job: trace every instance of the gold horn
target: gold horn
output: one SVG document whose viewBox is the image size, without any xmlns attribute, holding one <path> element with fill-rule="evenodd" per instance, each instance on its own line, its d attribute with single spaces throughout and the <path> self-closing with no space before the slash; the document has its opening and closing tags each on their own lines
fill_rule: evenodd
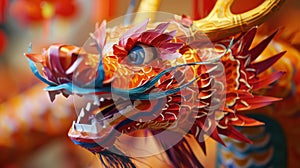
<svg viewBox="0 0 300 168">
<path fill-rule="evenodd" d="M 230 9 L 231 6 L 234 0 L 217 0 L 216 4 L 208 16 L 202 19 L 193 22 L 194 26 L 201 31 L 207 35 L 211 40 L 215 41 L 229 36 L 235 34 L 239 32 L 244 32 L 250 29 L 251 27 L 256 26 L 264 22 L 268 16 L 278 9 L 280 7 L 284 0 L 266 0 L 261 4 L 257 7 L 251 10 L 241 14 L 233 14 Z"/>
<path fill-rule="evenodd" d="M 207 34 L 210 39 L 214 41 L 227 37 L 240 32 L 244 32 L 248 30 L 253 26 L 257 26 L 264 22 L 268 16 L 278 9 L 285 0 L 266 0 L 261 4 L 257 7 L 251 10 L 241 14 L 233 14 L 230 9 L 231 6 L 234 0 L 217 0 L 214 7 L 208 16 L 202 19 L 194 21 L 193 23 L 196 28 Z M 142 0 L 139 7 L 138 12 L 149 11 L 156 11 L 160 3 L 160 0 Z M 141 21 L 146 16 L 136 17 L 135 21 Z M 147 16 L 151 18 L 155 16 Z"/>
<path fill-rule="evenodd" d="M 137 23 L 141 22 L 147 18 L 149 18 L 154 19 L 155 15 L 156 14 L 150 12 L 153 12 L 154 12 L 158 10 L 160 4 L 160 0 L 141 0 L 141 1 L 138 8 L 137 12 L 148 12 L 150 13 L 146 14 L 136 15 L 134 22 Z"/>
</svg>

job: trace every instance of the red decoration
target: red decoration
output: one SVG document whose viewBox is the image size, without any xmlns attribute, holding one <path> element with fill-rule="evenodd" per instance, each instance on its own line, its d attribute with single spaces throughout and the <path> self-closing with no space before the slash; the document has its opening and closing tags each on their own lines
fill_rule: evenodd
<svg viewBox="0 0 300 168">
<path fill-rule="evenodd" d="M 62 17 L 69 18 L 75 15 L 77 11 L 77 3 L 73 0 L 16 0 L 11 4 L 10 9 L 10 13 L 19 23 L 27 25 L 36 22 L 40 22 L 57 16 Z"/>
<path fill-rule="evenodd" d="M 7 39 L 5 34 L 1 29 L 0 31 L 0 53 L 1 55 L 4 51 L 6 47 Z"/>
<path fill-rule="evenodd" d="M 91 16 L 92 22 L 99 22 L 99 21 L 112 19 L 115 12 L 116 1 L 114 0 L 92 0 L 93 6 L 91 12 Z"/>
<path fill-rule="evenodd" d="M 235 0 L 232 5 L 231 8 L 231 12 L 235 14 L 238 14 L 243 13 L 255 8 L 260 5 L 260 4 L 264 2 L 264 0 L 253 0 L 249 1 L 239 0 Z"/>
<path fill-rule="evenodd" d="M 55 2 L 55 7 L 56 11 L 55 9 L 57 15 L 63 17 L 68 17 L 66 18 L 72 17 L 76 14 L 77 8 L 78 8 L 76 2 L 73 0 L 57 0 L 56 4 Z"/>
<path fill-rule="evenodd" d="M 213 8 L 216 2 L 216 0 L 194 0 L 193 3 L 193 19 L 196 20 L 206 17 L 210 12 Z"/>
<path fill-rule="evenodd" d="M 194 0 L 193 3 L 193 19 L 196 20 L 206 17 L 210 12 L 213 8 L 215 6 L 216 0 Z M 243 13 L 252 9 L 253 9 L 258 6 L 265 1 L 263 0 L 253 0 L 249 1 L 241 0 L 234 0 L 234 1 L 230 9 L 232 13 L 237 14 Z"/>
<path fill-rule="evenodd" d="M 0 3 L 0 23 L 3 23 L 5 19 L 6 9 L 8 2 L 8 0 L 1 0 Z"/>
</svg>

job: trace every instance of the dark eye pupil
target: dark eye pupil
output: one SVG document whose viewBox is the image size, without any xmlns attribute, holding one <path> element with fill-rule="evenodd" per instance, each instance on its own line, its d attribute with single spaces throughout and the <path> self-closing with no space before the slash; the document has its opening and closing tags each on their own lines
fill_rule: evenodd
<svg viewBox="0 0 300 168">
<path fill-rule="evenodd" d="M 129 54 L 129 57 L 130 61 L 136 61 L 137 59 L 137 53 L 135 52 L 133 52 Z"/>
<path fill-rule="evenodd" d="M 129 62 L 133 63 L 131 64 L 139 65 L 144 63 L 145 56 L 145 52 L 142 46 L 136 45 L 138 46 L 136 46 L 129 52 L 128 57 Z"/>
</svg>

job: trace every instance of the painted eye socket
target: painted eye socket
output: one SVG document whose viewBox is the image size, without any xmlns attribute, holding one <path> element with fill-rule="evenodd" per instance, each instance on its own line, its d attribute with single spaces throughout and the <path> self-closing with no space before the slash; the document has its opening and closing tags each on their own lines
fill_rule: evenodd
<svg viewBox="0 0 300 168">
<path fill-rule="evenodd" d="M 128 59 L 129 63 L 136 65 L 146 64 L 150 62 L 156 58 L 157 58 L 157 52 L 155 48 L 155 47 L 145 45 L 141 44 L 139 44 L 132 48 L 128 55 Z"/>
</svg>

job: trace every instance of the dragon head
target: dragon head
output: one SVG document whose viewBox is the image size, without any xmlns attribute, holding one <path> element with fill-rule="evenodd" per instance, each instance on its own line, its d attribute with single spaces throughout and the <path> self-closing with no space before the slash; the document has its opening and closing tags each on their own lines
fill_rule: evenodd
<svg viewBox="0 0 300 168">
<path fill-rule="evenodd" d="M 73 95 L 79 96 L 81 101 L 75 105 L 79 110 L 78 117 L 70 129 L 69 134 L 74 143 L 80 145 L 94 153 L 100 154 L 100 158 L 104 165 L 135 167 L 124 151 L 115 145 L 118 138 L 123 135 L 137 136 L 136 132 L 145 131 L 145 138 L 151 134 L 160 142 L 169 157 L 170 161 L 175 165 L 196 165 L 201 168 L 201 164 L 195 155 L 185 137 L 190 136 L 194 137 L 205 153 L 204 136 L 207 135 L 223 144 L 220 134 L 239 140 L 251 143 L 252 142 L 236 130 L 234 126 L 252 126 L 264 124 L 242 114 L 241 112 L 265 106 L 280 99 L 255 94 L 256 90 L 266 87 L 278 79 L 284 73 L 276 72 L 267 76 L 259 75 L 285 54 L 283 52 L 260 62 L 255 61 L 274 36 L 275 32 L 256 46 L 250 49 L 251 44 L 255 36 L 257 28 L 255 27 L 246 32 L 232 38 L 224 38 L 220 41 L 211 42 L 207 36 L 198 29 L 198 22 L 187 24 L 187 20 L 170 19 L 164 22 L 152 22 L 148 19 L 137 24 L 120 25 L 107 28 L 106 22 L 96 26 L 96 30 L 90 37 L 83 47 L 60 44 L 55 44 L 44 50 L 42 54 L 25 54 L 28 58 L 30 66 L 34 74 L 45 83 L 49 85 L 46 89 L 49 93 L 51 100 L 55 99 L 56 94 L 61 93 L 66 96 Z M 42 64 L 42 76 L 38 71 L 36 63 Z M 181 150 L 185 152 L 187 159 L 179 158 Z"/>
</svg>

